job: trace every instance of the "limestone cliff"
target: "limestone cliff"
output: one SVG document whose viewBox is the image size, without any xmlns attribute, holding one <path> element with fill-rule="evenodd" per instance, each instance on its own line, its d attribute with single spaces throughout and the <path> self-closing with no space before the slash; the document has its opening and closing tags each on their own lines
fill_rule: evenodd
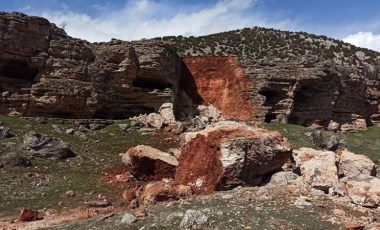
<svg viewBox="0 0 380 230">
<path fill-rule="evenodd" d="M 221 110 L 222 114 L 230 118 L 271 122 L 286 122 L 305 125 L 317 124 L 327 126 L 331 120 L 343 125 L 340 129 L 350 131 L 358 128 L 364 124 L 369 125 L 380 122 L 380 53 L 370 50 L 356 47 L 347 43 L 322 36 L 254 27 L 245 29 L 198 37 L 165 37 L 158 40 L 171 41 L 178 47 L 178 51 L 185 61 L 197 84 L 199 93 L 206 103 L 212 104 Z M 229 104 L 225 99 L 227 94 L 231 97 Z M 231 61 L 238 64 L 231 65 Z"/>
<path fill-rule="evenodd" d="M 67 36 L 65 32 L 45 19 L 38 17 L 32 17 L 17 13 L 0 13 L 0 113 L 11 115 L 80 118 L 123 118 L 155 111 L 165 102 L 175 102 L 177 96 L 182 64 L 181 60 L 176 53 L 175 48 L 162 42 L 152 41 L 130 42 L 115 40 L 106 43 L 94 44 Z"/>
<path fill-rule="evenodd" d="M 176 115 L 180 117 L 187 117 L 194 114 L 194 104 L 204 103 L 213 105 L 220 110 L 225 118 L 249 121 L 286 122 L 305 125 L 316 124 L 327 126 L 332 121 L 339 126 L 341 130 L 352 130 L 380 122 L 380 53 L 356 47 L 340 41 L 303 33 L 287 32 L 261 28 L 253 28 L 194 38 L 176 37 L 129 42 L 114 39 L 105 43 L 91 43 L 68 36 L 64 31 L 45 19 L 17 13 L 0 13 L 0 114 L 27 116 L 35 116 L 77 118 L 125 118 L 144 113 L 155 112 L 165 102 L 173 103 Z"/>
</svg>

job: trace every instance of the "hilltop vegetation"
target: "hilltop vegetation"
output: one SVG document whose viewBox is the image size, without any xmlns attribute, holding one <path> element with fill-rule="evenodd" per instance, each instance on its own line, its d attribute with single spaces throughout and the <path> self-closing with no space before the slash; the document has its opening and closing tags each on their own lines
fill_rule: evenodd
<svg viewBox="0 0 380 230">
<path fill-rule="evenodd" d="M 245 63 L 263 59 L 296 60 L 303 56 L 313 56 L 318 59 L 332 60 L 337 64 L 341 64 L 353 67 L 363 68 L 364 73 L 370 78 L 377 78 L 380 71 L 380 53 L 364 48 L 360 48 L 342 41 L 322 36 L 313 35 L 303 32 L 292 32 L 256 27 L 248 28 L 198 37 L 168 36 L 160 38 L 153 38 L 157 40 L 172 42 L 178 49 L 178 53 L 182 56 L 235 56 Z"/>
</svg>

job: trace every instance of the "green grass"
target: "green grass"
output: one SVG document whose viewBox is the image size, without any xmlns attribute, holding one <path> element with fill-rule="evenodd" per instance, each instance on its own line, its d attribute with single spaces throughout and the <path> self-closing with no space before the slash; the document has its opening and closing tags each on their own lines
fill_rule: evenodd
<svg viewBox="0 0 380 230">
<path fill-rule="evenodd" d="M 312 131 L 312 130 L 308 128 L 302 126 L 289 124 L 281 124 L 267 123 L 269 124 L 264 124 L 264 128 L 270 130 L 275 131 L 279 131 L 283 136 L 287 138 L 294 149 L 298 149 L 302 147 L 317 148 L 313 143 L 310 137 L 305 134 Z"/>
<path fill-rule="evenodd" d="M 366 155 L 369 157 L 379 165 L 380 163 L 380 127 L 378 126 L 373 126 L 369 128 L 366 131 L 357 133 L 350 133 L 346 135 L 345 136 L 346 141 L 348 146 L 347 147 L 350 151 L 354 152 L 354 153 Z"/>
<path fill-rule="evenodd" d="M 119 121 L 100 130 L 85 133 L 87 138 L 83 139 L 73 134 L 66 134 L 65 130 L 69 128 L 74 128 L 74 124 L 54 124 L 50 122 L 43 124 L 38 123 L 33 119 L 23 119 L 15 117 L 0 116 L 0 120 L 3 126 L 9 127 L 11 132 L 15 136 L 11 138 L 0 139 L 0 157 L 13 150 L 4 144 L 13 142 L 15 147 L 21 145 L 24 134 L 30 131 L 34 131 L 45 134 L 61 138 L 64 141 L 70 143 L 71 149 L 78 156 L 60 161 L 55 161 L 43 159 L 32 159 L 33 166 L 29 167 L 14 167 L 7 165 L 0 170 L 0 216 L 13 215 L 17 215 L 18 211 L 23 207 L 38 209 L 51 207 L 59 210 L 63 208 L 82 206 L 84 201 L 93 198 L 100 193 L 111 196 L 115 195 L 113 190 L 107 185 L 99 183 L 99 178 L 105 169 L 122 163 L 119 154 L 125 152 L 132 146 L 140 144 L 149 144 L 152 140 L 151 135 L 143 135 L 136 131 L 123 132 L 118 126 L 118 124 L 129 124 L 128 120 Z M 74 190 L 77 196 L 70 198 L 66 197 L 65 194 L 69 190 Z M 31 183 L 36 183 L 40 182 L 48 184 L 45 186 L 37 186 Z M 61 202 L 65 203 L 61 207 L 57 204 Z M 34 175 L 31 177 L 26 176 L 28 173 Z M 58 133 L 57 128 L 63 131 Z M 56 130 L 52 127 L 56 125 Z"/>
</svg>

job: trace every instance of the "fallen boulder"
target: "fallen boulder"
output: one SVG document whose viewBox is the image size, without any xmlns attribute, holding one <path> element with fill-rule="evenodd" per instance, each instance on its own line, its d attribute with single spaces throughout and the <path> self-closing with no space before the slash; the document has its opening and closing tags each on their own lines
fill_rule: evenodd
<svg viewBox="0 0 380 230">
<path fill-rule="evenodd" d="M 371 161 L 368 157 L 363 155 L 355 154 L 347 150 L 345 150 L 338 153 L 339 157 L 339 173 L 341 177 L 346 177 L 349 179 L 355 179 L 360 178 L 358 177 L 362 175 L 369 176 L 376 176 L 377 166 L 376 164 Z"/>
<path fill-rule="evenodd" d="M 291 157 L 291 149 L 288 142 L 278 132 L 268 131 L 250 126 L 243 123 L 233 122 L 220 122 L 197 133 L 188 134 L 185 137 L 189 142 L 183 146 L 179 164 L 176 171 L 175 180 L 178 183 L 191 186 L 194 192 L 200 194 L 209 193 L 216 190 L 224 190 L 231 189 L 240 185 L 257 185 L 261 183 L 261 176 L 279 169 Z"/>
<path fill-rule="evenodd" d="M 138 145 L 138 146 L 130 148 L 126 153 L 122 154 L 122 159 L 123 163 L 131 167 L 131 172 L 133 176 L 140 180 L 160 180 L 164 178 L 173 178 L 176 168 L 178 161 L 175 157 L 170 154 L 154 148 L 144 145 Z"/>
<path fill-rule="evenodd" d="M 61 139 L 56 137 L 52 137 L 47 135 L 38 133 L 32 131 L 25 134 L 23 138 L 23 144 L 22 148 L 28 151 L 32 156 L 44 158 L 55 159 L 64 159 L 75 155 L 70 149 L 70 144 L 65 142 Z"/>
<path fill-rule="evenodd" d="M 338 187 L 339 183 L 338 178 L 338 170 L 337 172 L 335 153 L 331 151 L 319 150 L 308 148 L 302 148 L 298 150 L 293 150 L 293 157 L 296 163 L 296 166 L 300 168 L 301 174 L 304 182 L 316 189 L 324 191 L 326 193 L 328 193 L 330 189 L 334 189 Z"/>
</svg>

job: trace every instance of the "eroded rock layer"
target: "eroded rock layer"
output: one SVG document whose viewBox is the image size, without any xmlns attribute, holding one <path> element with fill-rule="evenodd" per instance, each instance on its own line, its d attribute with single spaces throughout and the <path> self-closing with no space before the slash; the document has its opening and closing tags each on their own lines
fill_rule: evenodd
<svg viewBox="0 0 380 230">
<path fill-rule="evenodd" d="M 184 60 L 195 80 L 199 94 L 205 102 L 213 105 L 219 109 L 225 117 L 243 120 L 253 120 L 269 122 L 273 121 L 294 123 L 304 125 L 310 125 L 314 123 L 327 126 L 331 120 L 341 125 L 351 126 L 353 130 L 357 121 L 365 120 L 366 125 L 378 122 L 379 110 L 379 80 L 370 80 L 364 76 L 357 73 L 356 69 L 334 63 L 330 61 L 314 59 L 303 59 L 298 62 L 281 60 L 261 61 L 246 63 L 242 60 L 244 67 L 233 57 L 206 57 L 186 57 Z"/>
<path fill-rule="evenodd" d="M 160 42 L 149 41 L 135 42 L 126 42 L 118 40 L 112 40 L 106 43 L 94 44 L 67 36 L 65 32 L 45 19 L 14 13 L 10 14 L 0 13 L 0 113 L 12 115 L 76 118 L 122 118 L 156 111 L 165 102 L 175 102 L 181 71 L 182 62 L 176 53 L 174 47 Z"/>
</svg>

